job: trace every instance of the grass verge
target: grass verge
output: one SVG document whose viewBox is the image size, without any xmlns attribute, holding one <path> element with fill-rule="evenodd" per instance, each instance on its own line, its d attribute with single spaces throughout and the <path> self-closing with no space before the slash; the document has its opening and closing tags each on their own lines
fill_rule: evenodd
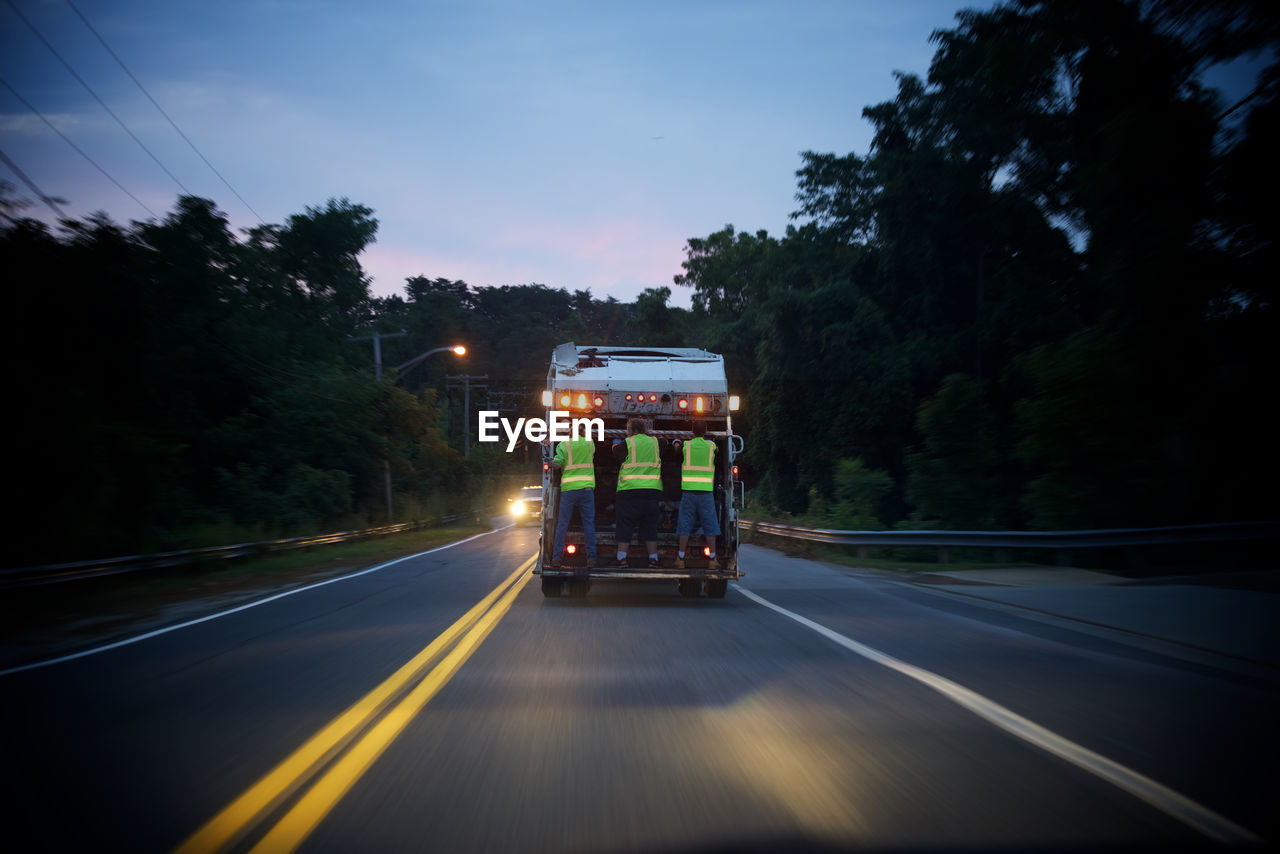
<svg viewBox="0 0 1280 854">
<path fill-rule="evenodd" d="M 786 555 L 851 567 L 914 573 L 925 573 L 964 570 L 1026 568 L 1046 565 L 1032 561 L 1010 562 L 1000 562 L 954 559 L 949 564 L 933 560 L 914 560 L 891 557 L 858 557 L 853 547 L 811 542 L 744 532 L 742 536 L 742 542 L 782 552 Z M 893 550 L 876 548 L 872 552 L 884 552 Z M 913 548 L 911 552 L 920 553 L 923 549 Z M 953 549 L 953 557 L 963 549 Z"/>
<path fill-rule="evenodd" d="M 487 526 L 455 525 L 246 558 L 209 562 L 7 590 L 0 597 L 0 669 L 61 654 L 227 608 L 261 596 L 340 575 L 427 550 L 486 531 Z"/>
</svg>

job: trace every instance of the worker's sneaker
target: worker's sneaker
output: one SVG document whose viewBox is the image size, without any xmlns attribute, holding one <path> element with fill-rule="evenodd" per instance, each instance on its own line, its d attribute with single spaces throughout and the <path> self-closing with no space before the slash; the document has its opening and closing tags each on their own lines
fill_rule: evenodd
<svg viewBox="0 0 1280 854">
<path fill-rule="evenodd" d="M 685 562 L 683 558 L 677 557 L 674 563 L 675 568 L 682 570 L 686 568 L 685 566 Z"/>
<path fill-rule="evenodd" d="M 660 568 L 660 561 L 654 558 L 649 558 L 648 563 L 648 568 L 653 569 Z"/>
<path fill-rule="evenodd" d="M 707 568 L 709 570 L 716 570 L 720 569 L 718 559 L 712 556 L 708 561 Z"/>
</svg>

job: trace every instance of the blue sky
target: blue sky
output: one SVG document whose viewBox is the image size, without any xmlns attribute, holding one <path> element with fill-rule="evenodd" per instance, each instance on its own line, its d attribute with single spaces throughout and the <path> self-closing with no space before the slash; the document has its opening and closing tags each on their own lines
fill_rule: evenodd
<svg viewBox="0 0 1280 854">
<path fill-rule="evenodd" d="M 380 222 L 378 242 L 361 257 L 377 295 L 400 293 L 408 276 L 448 277 L 479 286 L 535 282 L 629 300 L 646 287 L 668 285 L 680 268 L 685 242 L 724 227 L 782 233 L 792 210 L 800 151 L 865 152 L 870 136 L 861 108 L 893 96 L 895 69 L 923 74 L 933 53 L 929 33 L 953 24 L 956 1 L 846 2 L 377 2 L 73 0 L 81 11 L 200 150 L 266 222 L 277 222 L 336 196 L 373 207 Z M 23 24 L 6 1 L 0 4 L 0 76 L 153 211 L 167 213 L 180 190 Z M 237 228 L 257 224 L 254 216 L 190 149 L 129 79 L 64 0 L 13 0 L 45 37 L 189 191 L 215 200 Z M 65 198 L 72 217 L 103 209 L 121 223 L 149 215 L 42 123 L 0 84 L 0 147 L 48 195 Z M 688 291 L 674 286 L 673 304 L 688 305 Z M 2 163 L 0 176 L 31 195 Z M 28 213 L 51 220 L 43 205 Z"/>
</svg>

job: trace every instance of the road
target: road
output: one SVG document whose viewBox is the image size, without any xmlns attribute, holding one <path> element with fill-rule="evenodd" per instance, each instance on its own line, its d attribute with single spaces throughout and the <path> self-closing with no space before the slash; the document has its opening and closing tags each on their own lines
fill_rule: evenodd
<svg viewBox="0 0 1280 854">
<path fill-rule="evenodd" d="M 952 850 L 1207 845 L 1214 839 L 1280 841 L 1275 723 L 1280 717 L 1276 683 L 950 597 L 875 572 L 843 569 L 744 546 L 745 579 L 722 600 L 680 598 L 673 583 L 597 584 L 588 600 L 545 600 L 524 566 L 536 548 L 536 531 L 508 529 L 95 654 L 0 676 L 5 740 L 5 829 L 10 839 L 37 839 L 35 850 L 182 850 L 489 851 Z"/>
</svg>

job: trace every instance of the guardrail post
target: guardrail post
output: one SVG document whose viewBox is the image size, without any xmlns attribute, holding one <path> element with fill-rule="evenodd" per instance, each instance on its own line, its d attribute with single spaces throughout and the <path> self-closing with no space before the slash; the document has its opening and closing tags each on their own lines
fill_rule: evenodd
<svg viewBox="0 0 1280 854">
<path fill-rule="evenodd" d="M 938 550 L 938 559 L 940 564 L 951 564 L 951 551 L 950 547 L 940 547 Z"/>
<path fill-rule="evenodd" d="M 858 545 L 857 548 L 857 555 L 859 559 L 867 559 L 869 556 L 869 547 L 865 545 Z"/>
</svg>

